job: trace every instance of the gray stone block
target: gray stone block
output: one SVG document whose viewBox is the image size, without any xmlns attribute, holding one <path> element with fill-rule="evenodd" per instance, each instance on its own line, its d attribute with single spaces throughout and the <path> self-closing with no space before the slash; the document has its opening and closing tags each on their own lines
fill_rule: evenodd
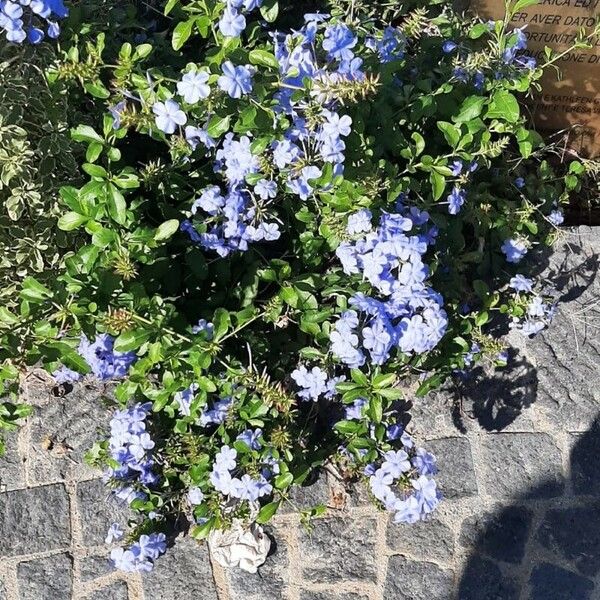
<svg viewBox="0 0 600 600">
<path fill-rule="evenodd" d="M 87 581 L 95 579 L 114 571 L 115 570 L 109 559 L 109 552 L 107 550 L 105 555 L 97 556 L 91 556 L 80 559 L 79 562 L 80 576 L 82 581 Z"/>
<path fill-rule="evenodd" d="M 434 563 L 414 561 L 403 556 L 392 556 L 389 560 L 383 598 L 388 599 L 409 600 L 447 600 L 452 597 L 453 583 L 453 571 L 443 569 Z"/>
<path fill-rule="evenodd" d="M 121 581 L 122 582 L 116 582 L 107 586 L 92 592 L 85 597 L 85 600 L 128 600 L 128 588 L 126 583 Z"/>
<path fill-rule="evenodd" d="M 573 492 L 577 495 L 588 495 L 596 498 L 600 497 L 600 462 L 598 458 L 600 455 L 600 430 L 599 421 L 597 420 L 591 430 L 584 434 L 575 434 L 571 436 L 572 449 L 570 455 L 571 472 Z"/>
<path fill-rule="evenodd" d="M 289 580 L 289 559 L 287 547 L 283 538 L 276 530 L 265 528 L 272 541 L 271 553 L 267 558 L 266 562 L 261 566 L 256 574 L 251 574 L 236 568 L 226 570 L 230 586 L 231 600 L 280 600 L 283 596 L 284 587 Z"/>
<path fill-rule="evenodd" d="M 435 478 L 439 489 L 445 498 L 458 498 L 476 495 L 478 490 L 469 440 L 463 437 L 451 437 L 435 440 L 430 440 L 422 445 L 436 456 L 439 472 Z"/>
<path fill-rule="evenodd" d="M 84 463 L 84 455 L 98 438 L 101 432 L 107 433 L 110 412 L 102 403 L 102 386 L 88 387 L 82 384 L 77 384 L 71 393 L 61 398 L 54 397 L 37 409 L 30 420 L 31 434 L 31 446 L 28 458 L 30 476 L 34 482 L 41 483 L 60 480 L 90 478 L 98 473 Z"/>
<path fill-rule="evenodd" d="M 531 498 L 555 497 L 561 494 L 564 488 L 561 453 L 553 439 L 549 435 L 540 433 L 508 433 L 490 435 L 483 438 L 481 442 L 484 458 L 484 483 L 487 494 L 495 498 L 510 498 L 520 496 Z"/>
<path fill-rule="evenodd" d="M 376 578 L 376 558 L 374 554 L 375 544 L 374 536 L 376 528 L 376 519 L 368 517 L 331 517 L 315 520 L 310 534 L 303 530 L 299 532 L 300 550 L 302 558 L 302 573 L 309 583 L 338 583 L 344 581 L 355 581 L 374 582 Z"/>
<path fill-rule="evenodd" d="M 321 504 L 328 505 L 329 501 L 329 488 L 326 473 L 321 472 L 316 480 L 309 485 L 291 488 L 289 496 L 290 502 L 284 502 L 281 507 L 281 513 L 287 513 L 299 511 L 305 509 L 309 509 Z"/>
<path fill-rule="evenodd" d="M 2 580 L 0 578 L 0 600 L 6 600 L 6 589 L 4 584 Z"/>
<path fill-rule="evenodd" d="M 36 488 L 10 491 L 0 494 L 0 556 L 14 556 L 59 549 L 69 547 L 71 533 L 69 507 L 69 500 L 63 484 L 57 484 Z"/>
<path fill-rule="evenodd" d="M 389 519 L 387 527 L 387 544 L 394 552 L 407 553 L 415 558 L 445 562 L 451 562 L 454 553 L 455 535 L 451 528 L 434 517 L 414 524 L 400 524 L 394 523 L 393 518 Z"/>
<path fill-rule="evenodd" d="M 206 544 L 200 543 L 189 537 L 178 539 L 173 547 L 168 549 L 167 553 L 156 561 L 153 571 L 142 576 L 142 581 L 145 600 L 180 600 L 184 598 L 196 598 L 204 600 L 218 600 Z"/>
<path fill-rule="evenodd" d="M 24 466 L 23 461 L 18 452 L 18 434 L 14 432 L 4 434 L 5 450 L 4 454 L 0 459 L 0 492 L 21 488 L 25 486 L 24 475 Z"/>
<path fill-rule="evenodd" d="M 367 596 L 361 594 L 341 592 L 334 592 L 330 591 L 324 592 L 323 591 L 317 592 L 306 590 L 300 590 L 300 600 L 369 600 Z"/>
<path fill-rule="evenodd" d="M 598 597 L 598 593 L 594 593 L 595 586 L 592 581 L 560 567 L 548 563 L 544 563 L 534 568 L 530 578 L 530 593 L 528 597 L 532 600 L 591 600 Z"/>
<path fill-rule="evenodd" d="M 529 538 L 533 514 L 526 508 L 514 506 L 510 506 L 493 514 L 487 513 L 479 514 L 466 518 L 462 525 L 460 537 L 460 542 L 463 547 L 476 549 L 477 553 L 484 554 L 494 559 L 516 564 L 520 563 L 524 557 L 526 544 Z"/>
<path fill-rule="evenodd" d="M 490 560 L 481 557 L 476 554 L 471 556 L 459 582 L 458 595 L 458 600 L 518 600 L 520 596 L 518 586 L 508 578 L 504 576 L 499 567 Z"/>
<path fill-rule="evenodd" d="M 72 600 L 72 557 L 65 553 L 20 563 L 17 568 L 17 575 L 20 600 Z"/>
<path fill-rule="evenodd" d="M 536 534 L 537 541 L 563 563 L 567 561 L 582 574 L 588 576 L 596 576 L 600 571 L 600 555 L 598 551 L 600 536 L 600 508 L 596 506 L 558 509 L 548 510 Z"/>
<path fill-rule="evenodd" d="M 77 498 L 78 510 L 84 544 L 89 545 L 103 545 L 108 529 L 112 523 L 117 522 L 122 526 L 126 525 L 127 520 L 132 514 L 127 504 L 122 500 L 118 499 L 100 479 L 81 482 L 77 485 Z"/>
</svg>

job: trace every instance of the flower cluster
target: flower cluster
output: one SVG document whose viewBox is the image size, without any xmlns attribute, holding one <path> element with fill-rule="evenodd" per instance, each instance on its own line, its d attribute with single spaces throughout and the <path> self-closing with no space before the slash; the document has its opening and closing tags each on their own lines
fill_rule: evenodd
<svg viewBox="0 0 600 600">
<path fill-rule="evenodd" d="M 114 337 L 106 333 L 96 334 L 95 340 L 91 343 L 86 336 L 82 334 L 78 348 L 79 355 L 85 360 L 94 376 L 101 381 L 124 378 L 128 374 L 130 366 L 137 360 L 136 352 L 119 352 L 114 350 Z M 82 377 L 78 372 L 63 366 L 52 374 L 58 384 L 78 382 Z"/>
<path fill-rule="evenodd" d="M 6 0 L 0 0 L 0 32 L 3 31 L 8 42 L 21 43 L 27 40 L 33 44 L 39 44 L 46 35 L 51 38 L 57 38 L 60 32 L 60 28 L 57 19 L 64 19 L 69 13 L 62 0 L 20 0 L 16 1 Z"/>
<path fill-rule="evenodd" d="M 250 12 L 258 8 L 262 5 L 262 0 L 227 0 L 227 4 L 223 13 L 219 21 L 219 31 L 226 37 L 239 37 L 246 28 L 247 24 L 245 14 Z"/>
<path fill-rule="evenodd" d="M 256 477 L 246 474 L 240 476 L 234 476 L 237 468 L 236 458 L 238 452 L 225 444 L 216 455 L 210 475 L 210 481 L 215 490 L 226 496 L 244 501 L 255 502 L 262 497 L 271 494 L 273 487 L 268 481 L 263 472 L 270 476 L 272 472 L 268 468 Z M 261 445 L 259 439 L 261 431 L 245 430 L 238 438 L 251 448 L 258 449 Z"/>
<path fill-rule="evenodd" d="M 534 336 L 547 327 L 551 322 L 556 312 L 556 301 L 545 301 L 544 297 L 533 292 L 533 281 L 521 274 L 517 274 L 510 280 L 509 285 L 515 292 L 518 300 L 524 303 L 524 318 L 514 317 L 510 327 L 517 330 L 524 335 L 529 336 Z"/>
<path fill-rule="evenodd" d="M 105 474 L 105 478 L 116 486 L 115 491 L 116 496 L 130 504 L 136 499 L 146 499 L 146 494 L 138 488 L 142 486 L 153 486 L 159 481 L 159 477 L 153 472 L 154 463 L 152 459 L 152 450 L 155 444 L 147 430 L 146 418 L 152 407 L 151 403 L 138 404 L 133 407 L 115 412 L 110 423 L 110 437 L 108 441 L 109 454 L 115 466 L 110 466 Z"/>
<path fill-rule="evenodd" d="M 382 456 L 380 463 L 368 465 L 366 472 L 369 477 L 369 484 L 372 495 L 389 511 L 395 513 L 394 522 L 399 523 L 414 523 L 425 518 L 435 510 L 442 498 L 435 481 L 431 476 L 437 473 L 436 461 L 434 455 L 421 448 L 416 448 L 414 442 L 410 436 L 404 434 L 401 439 L 403 449 L 386 451 Z"/>
<path fill-rule="evenodd" d="M 150 572 L 153 568 L 153 561 L 166 552 L 166 537 L 164 533 L 150 533 L 148 536 L 144 534 L 140 536 L 139 540 L 127 548 L 114 548 L 109 555 L 113 563 L 116 568 L 125 572 Z"/>
<path fill-rule="evenodd" d="M 362 366 L 368 355 L 372 364 L 383 365 L 389 358 L 394 348 L 403 353 L 423 353 L 433 349 L 444 335 L 448 322 L 441 295 L 426 284 L 430 271 L 423 261 L 428 245 L 434 242 L 437 230 L 434 226 L 421 233 L 415 231 L 428 223 L 430 215 L 413 207 L 400 213 L 382 213 L 376 231 L 371 224 L 371 214 L 366 210 L 350 216 L 348 223 L 348 234 L 367 233 L 355 242 L 344 242 L 335 250 L 347 275 L 359 274 L 371 284 L 378 297 L 357 294 L 349 301 L 353 309 L 342 314 L 331 335 L 331 352 L 348 366 L 354 368 Z"/>
</svg>

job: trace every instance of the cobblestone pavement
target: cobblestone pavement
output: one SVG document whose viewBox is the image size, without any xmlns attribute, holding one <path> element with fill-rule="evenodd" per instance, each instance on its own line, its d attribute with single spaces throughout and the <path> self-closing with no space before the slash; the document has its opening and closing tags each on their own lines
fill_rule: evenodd
<svg viewBox="0 0 600 600">
<path fill-rule="evenodd" d="M 96 473 L 82 463 L 82 455 L 109 419 L 99 391 L 80 386 L 64 397 L 53 396 L 47 382 L 31 374 L 22 393 L 38 407 L 26 426 L 8 440 L 8 455 L 0 464 L 0 600 L 282 600 L 506 600 L 600 600 L 600 428 L 596 422 L 600 411 L 600 278 L 596 278 L 600 240 L 600 231 L 582 228 L 568 235 L 564 245 L 548 259 L 540 258 L 539 268 L 552 276 L 564 300 L 552 329 L 527 343 L 513 334 L 512 366 L 501 375 L 476 368 L 474 381 L 458 389 L 444 390 L 414 401 L 412 431 L 437 455 L 441 473 L 438 480 L 446 499 L 431 521 L 412 526 L 396 525 L 369 506 L 363 489 L 345 490 L 334 480 L 324 477 L 294 495 L 298 507 L 324 503 L 331 507 L 327 517 L 316 521 L 310 534 L 304 531 L 293 511 L 278 517 L 270 531 L 276 541 L 276 550 L 256 576 L 212 565 L 205 546 L 181 537 L 149 576 L 128 576 L 111 570 L 103 540 L 108 524 L 127 514 L 109 498 Z"/>
</svg>

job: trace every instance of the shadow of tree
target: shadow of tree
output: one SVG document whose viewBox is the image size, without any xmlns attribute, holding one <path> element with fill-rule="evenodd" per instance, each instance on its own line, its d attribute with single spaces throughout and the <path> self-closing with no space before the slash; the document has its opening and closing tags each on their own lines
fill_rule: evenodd
<svg viewBox="0 0 600 600">
<path fill-rule="evenodd" d="M 517 600 L 524 597 L 530 600 L 597 600 L 600 596 L 600 470 L 600 415 L 588 432 L 579 436 L 570 454 L 571 494 L 548 498 L 548 482 L 541 482 L 530 490 L 525 490 L 510 506 L 499 509 L 496 513 L 481 515 L 464 521 L 459 542 L 472 550 L 460 581 L 458 592 L 458 600 Z M 546 497 L 534 504 L 531 497 Z"/>
</svg>

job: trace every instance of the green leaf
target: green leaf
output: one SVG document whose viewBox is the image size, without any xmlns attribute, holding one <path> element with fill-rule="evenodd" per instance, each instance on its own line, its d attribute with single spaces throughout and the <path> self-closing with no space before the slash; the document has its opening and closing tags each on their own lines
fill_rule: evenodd
<svg viewBox="0 0 600 600">
<path fill-rule="evenodd" d="M 430 181 L 432 188 L 432 194 L 435 201 L 439 200 L 443 194 L 445 190 L 446 184 L 446 178 L 436 171 L 432 170 L 430 174 Z"/>
<path fill-rule="evenodd" d="M 488 111 L 485 116 L 488 118 L 502 119 L 510 123 L 516 123 L 519 119 L 520 115 L 520 111 L 517 99 L 509 92 L 505 90 L 498 90 L 493 94 Z"/>
<path fill-rule="evenodd" d="M 71 137 L 74 141 L 81 142 L 86 142 L 90 143 L 95 142 L 102 144 L 104 144 L 104 139 L 91 127 L 87 125 L 78 125 L 76 128 L 71 130 Z"/>
<path fill-rule="evenodd" d="M 340 433 L 346 435 L 351 435 L 357 433 L 361 428 L 361 423 L 354 421 L 339 421 L 334 425 L 334 429 Z"/>
<path fill-rule="evenodd" d="M 259 65 L 276 69 L 280 68 L 279 67 L 279 62 L 273 54 L 267 51 L 259 49 L 255 49 L 250 51 L 249 56 L 250 63 L 255 65 Z"/>
<path fill-rule="evenodd" d="M 87 222 L 90 218 L 86 216 L 72 211 L 68 212 L 59 218 L 58 222 L 58 226 L 61 230 L 66 231 L 70 231 L 76 229 Z"/>
<path fill-rule="evenodd" d="M 111 183 L 108 183 L 107 187 L 108 199 L 108 211 L 111 217 L 118 223 L 122 225 L 126 222 L 126 203 L 124 197 L 117 187 Z"/>
<path fill-rule="evenodd" d="M 103 84 L 100 80 L 93 82 L 86 82 L 84 85 L 84 89 L 91 95 L 96 98 L 102 99 L 106 99 L 110 97 L 110 93 Z"/>
<path fill-rule="evenodd" d="M 137 329 L 124 332 L 117 337 L 114 344 L 114 350 L 118 352 L 127 352 L 138 349 L 141 345 L 149 339 L 151 335 L 151 331 L 144 329 Z"/>
<path fill-rule="evenodd" d="M 446 377 L 443 373 L 438 373 L 425 380 L 418 388 L 416 393 L 417 397 L 421 397 L 425 396 L 428 392 L 438 387 L 443 383 Z"/>
<path fill-rule="evenodd" d="M 274 481 L 274 484 L 277 489 L 285 489 L 289 487 L 293 482 L 294 478 L 291 472 L 286 472 L 288 473 L 283 473 L 277 476 Z"/>
<path fill-rule="evenodd" d="M 172 219 L 163 223 L 158 227 L 154 236 L 154 241 L 160 241 L 168 239 L 173 236 L 179 227 L 179 221 L 176 219 Z"/>
<path fill-rule="evenodd" d="M 456 122 L 459 123 L 470 121 L 480 116 L 486 101 L 486 97 L 476 96 L 470 96 L 465 99 L 460 107 L 459 114 L 452 119 Z"/>
<path fill-rule="evenodd" d="M 227 310 L 222 308 L 218 308 L 214 314 L 213 320 L 214 330 L 213 339 L 217 341 L 226 334 L 229 328 L 231 320 L 230 318 L 230 314 Z"/>
<path fill-rule="evenodd" d="M 515 14 L 523 9 L 533 5 L 538 4 L 539 0 L 518 0 L 510 9 L 510 14 Z"/>
<path fill-rule="evenodd" d="M 447 142 L 449 146 L 453 147 L 453 148 L 457 146 L 460 139 L 461 133 L 459 128 L 453 124 L 448 122 L 441 121 L 437 123 L 437 127 L 442 131 Z"/>
<path fill-rule="evenodd" d="M 229 115 L 222 117 L 215 115 L 209 120 L 207 128 L 207 132 L 212 138 L 217 138 L 224 134 L 229 130 L 231 118 Z"/>
<path fill-rule="evenodd" d="M 33 277 L 26 277 L 23 281 L 20 296 L 22 299 L 38 303 L 53 296 L 53 294 L 51 290 L 42 284 Z"/>
<path fill-rule="evenodd" d="M 281 501 L 279 500 L 267 504 L 262 507 L 256 517 L 255 521 L 259 524 L 264 524 L 271 520 L 271 518 L 275 515 L 279 508 Z"/>
<path fill-rule="evenodd" d="M 381 374 L 377 376 L 373 379 L 373 387 L 377 389 L 386 388 L 391 387 L 395 383 L 397 376 L 393 373 L 389 373 L 387 374 Z"/>
<path fill-rule="evenodd" d="M 351 369 L 351 377 L 352 381 L 358 384 L 363 387 L 367 387 L 369 382 L 367 376 L 363 372 L 358 369 Z M 354 389 L 354 385 L 353 387 L 349 389 Z"/>
<path fill-rule="evenodd" d="M 82 168 L 86 173 L 92 177 L 106 178 L 108 174 L 106 170 L 102 166 L 89 163 L 83 163 Z"/>
<path fill-rule="evenodd" d="M 173 31 L 171 44 L 174 50 L 176 51 L 180 50 L 190 37 L 192 33 L 193 23 L 194 25 L 194 19 L 189 19 L 186 21 L 182 21 L 178 23 Z"/>
<path fill-rule="evenodd" d="M 490 31 L 488 25 L 485 23 L 478 23 L 471 28 L 469 32 L 469 39 L 477 39 L 481 37 Z"/>
<path fill-rule="evenodd" d="M 266 21 L 270 23 L 274 22 L 277 18 L 279 13 L 279 5 L 277 0 L 265 0 L 260 8 L 260 12 L 262 16 Z"/>
<path fill-rule="evenodd" d="M 483 311 L 476 316 L 475 321 L 476 326 L 481 326 L 485 325 L 488 321 L 489 320 L 489 316 L 487 312 Z"/>
</svg>

